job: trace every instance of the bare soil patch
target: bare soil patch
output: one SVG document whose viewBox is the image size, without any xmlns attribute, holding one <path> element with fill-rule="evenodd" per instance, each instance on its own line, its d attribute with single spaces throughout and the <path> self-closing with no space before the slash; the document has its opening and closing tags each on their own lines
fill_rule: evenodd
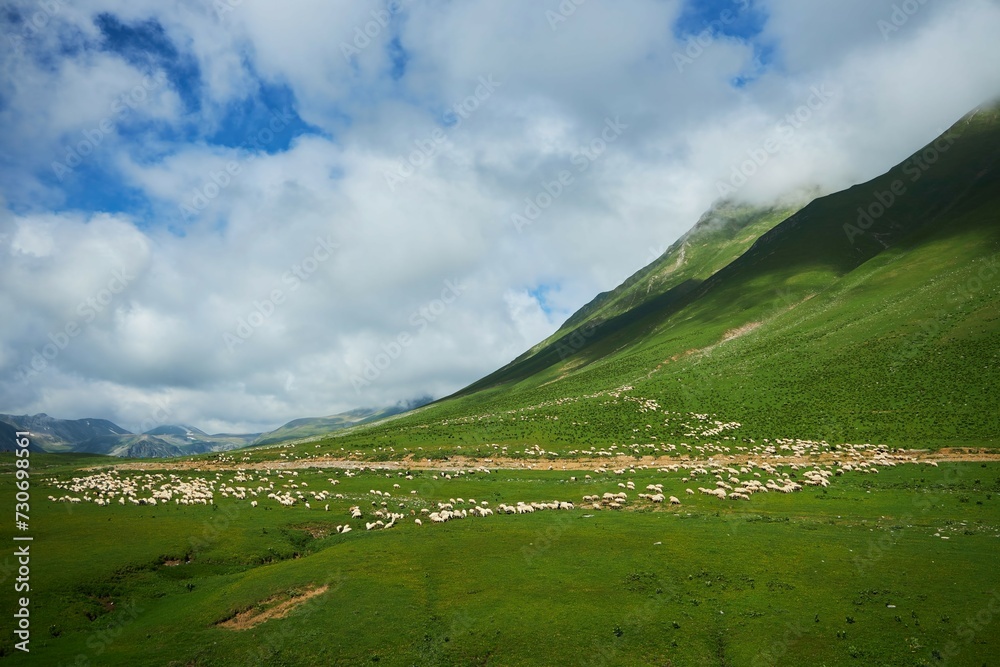
<svg viewBox="0 0 1000 667">
<path fill-rule="evenodd" d="M 448 459 L 421 460 L 408 458 L 400 461 L 372 461 L 331 458 L 311 458 L 307 460 L 228 463 L 178 461 L 174 462 L 130 462 L 110 466 L 118 470 L 183 470 L 187 471 L 276 470 L 323 468 L 352 469 L 368 468 L 388 470 L 433 470 L 453 472 L 481 467 L 493 469 L 530 470 L 591 470 L 597 467 L 629 468 L 641 465 L 658 467 L 676 464 L 715 461 L 729 465 L 742 462 L 767 460 L 773 463 L 790 464 L 805 464 L 816 461 L 825 463 L 835 460 L 833 455 L 828 453 L 806 457 L 790 455 L 778 457 L 764 457 L 751 453 L 736 455 L 717 455 L 710 457 L 659 457 L 645 456 L 638 459 L 629 455 L 569 459 L 547 458 L 518 459 L 499 457 L 477 458 L 451 455 Z M 975 462 L 1000 461 L 1000 449 L 971 447 L 967 448 L 944 448 L 934 451 L 917 449 L 895 450 L 893 454 L 913 457 L 920 461 L 957 462 Z"/>
<path fill-rule="evenodd" d="M 234 630 L 247 630 L 274 618 L 282 618 L 289 614 L 293 609 L 328 590 L 328 585 L 317 587 L 311 587 L 300 593 L 294 594 L 290 597 L 286 594 L 279 594 L 260 602 L 252 608 L 240 612 L 231 618 L 217 624 L 222 627 Z"/>
</svg>

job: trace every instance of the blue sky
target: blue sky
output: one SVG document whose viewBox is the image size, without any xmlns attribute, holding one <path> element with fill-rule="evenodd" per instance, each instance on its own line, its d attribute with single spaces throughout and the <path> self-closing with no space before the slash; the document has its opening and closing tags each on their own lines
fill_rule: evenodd
<svg viewBox="0 0 1000 667">
<path fill-rule="evenodd" d="M 832 94 L 734 196 L 756 205 L 807 191 L 830 192 L 872 178 L 907 156 L 971 108 L 1000 91 L 1000 8 L 989 0 L 936 0 L 889 33 L 879 27 L 892 17 L 894 0 L 630 0 L 582 3 L 561 22 L 550 22 L 559 0 L 483 0 L 406 2 L 390 13 L 384 0 L 210 3 L 98 0 L 43 4 L 10 0 L 0 18 L 4 64 L 0 79 L 0 412 L 110 418 L 130 429 L 155 415 L 212 432 L 263 431 L 292 419 L 451 393 L 510 361 L 553 332 L 577 309 L 633 274 L 695 223 L 746 156 L 778 133 L 779 122 L 804 105 L 817 85 Z M 404 350 L 366 386 L 353 380 L 403 333 L 411 337 Z M 538 210 L 529 226 L 513 224 L 531 206 Z"/>
<path fill-rule="evenodd" d="M 753 56 L 747 63 L 745 69 L 731 78 L 731 84 L 737 88 L 743 88 L 761 75 L 769 68 L 775 65 L 778 57 L 778 43 L 764 34 L 768 17 L 766 9 L 761 2 L 756 4 L 746 0 L 687 0 L 683 5 L 674 26 L 674 33 L 681 41 L 690 41 L 706 33 L 717 39 L 732 39 L 742 41 L 752 48 Z"/>
<path fill-rule="evenodd" d="M 82 48 L 113 54 L 146 75 L 162 72 L 171 88 L 182 101 L 183 114 L 179 123 L 151 122 L 138 113 L 114 117 L 114 141 L 131 148 L 135 159 L 141 162 L 156 162 L 171 154 L 179 146 L 194 144 L 240 149 L 271 155 L 287 151 L 298 137 L 308 134 L 325 134 L 319 129 L 306 123 L 298 116 L 294 92 L 286 85 L 268 82 L 255 76 L 251 62 L 246 64 L 256 84 L 248 95 L 226 101 L 211 124 L 204 123 L 202 112 L 202 88 L 206 85 L 197 60 L 177 47 L 155 19 L 126 22 L 109 12 L 94 17 L 94 24 L 100 36 Z M 96 155 L 64 178 L 56 178 L 51 169 L 43 170 L 39 176 L 64 193 L 63 205 L 54 210 L 80 210 L 132 214 L 146 225 L 172 222 L 153 215 L 153 205 L 140 189 L 123 187 L 115 164 L 102 159 L 98 150 Z M 263 141 L 257 136 L 276 112 L 285 118 L 282 129 Z"/>
</svg>

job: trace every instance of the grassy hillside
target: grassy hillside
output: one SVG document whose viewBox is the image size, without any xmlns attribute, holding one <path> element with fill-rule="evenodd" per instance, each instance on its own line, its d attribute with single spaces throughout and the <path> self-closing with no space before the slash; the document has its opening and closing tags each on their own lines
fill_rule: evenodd
<svg viewBox="0 0 1000 667">
<path fill-rule="evenodd" d="M 751 439 L 792 437 L 911 446 L 994 446 L 1000 429 L 995 400 L 1000 384 L 1000 112 L 993 108 L 976 111 L 898 167 L 866 184 L 816 200 L 775 226 L 772 221 L 781 212 L 748 212 L 747 231 L 771 228 L 751 243 L 744 235 L 717 254 L 706 248 L 696 264 L 694 253 L 678 262 L 684 241 L 619 289 L 589 305 L 563 328 L 563 333 L 453 397 L 393 422 L 351 431 L 328 441 L 319 451 L 391 455 L 390 447 L 452 455 L 493 442 L 522 453 L 535 445 L 556 449 L 561 454 L 590 446 L 679 443 L 690 430 L 646 416 L 643 400 L 678 413 L 712 413 L 741 425 L 732 437 Z M 718 268 L 745 243 L 746 251 Z M 622 387 L 621 396 L 609 399 L 607 392 Z M 860 212 L 875 212 L 870 222 Z"/>
<path fill-rule="evenodd" d="M 555 334 L 535 346 L 506 366 L 471 385 L 457 395 L 462 395 L 529 377 L 533 374 L 560 363 L 587 347 L 605 339 L 652 313 L 658 312 L 692 291 L 705 280 L 738 257 L 761 235 L 799 209 L 800 205 L 762 208 L 722 201 L 706 213 L 692 229 L 677 241 L 659 258 L 636 273 L 614 290 L 599 295 L 573 315 Z"/>
</svg>

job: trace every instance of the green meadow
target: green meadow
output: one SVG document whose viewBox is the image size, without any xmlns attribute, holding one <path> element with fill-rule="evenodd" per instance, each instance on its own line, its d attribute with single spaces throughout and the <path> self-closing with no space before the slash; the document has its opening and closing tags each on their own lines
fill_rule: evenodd
<svg viewBox="0 0 1000 667">
<path fill-rule="evenodd" d="M 33 457 L 31 594 L 33 631 L 30 657 L 14 650 L 10 636 L 3 639 L 4 662 L 12 664 L 87 665 L 359 665 L 542 665 L 890 665 L 989 664 L 998 647 L 1000 577 L 994 565 L 1000 539 L 1000 465 L 993 463 L 902 464 L 872 473 L 849 472 L 793 494 L 755 494 L 749 503 L 685 494 L 684 473 L 638 468 L 633 472 L 494 469 L 444 477 L 437 471 L 370 470 L 349 477 L 335 468 L 286 471 L 282 480 L 345 496 L 311 508 L 218 497 L 210 505 L 107 506 L 46 500 L 63 493 L 51 484 L 85 474 L 59 456 Z M 469 518 L 432 525 L 419 510 L 458 498 L 491 504 L 561 500 L 575 502 L 575 509 Z M 322 586 L 327 590 L 278 617 L 241 631 L 221 626 L 221 622 Z M 394 528 L 368 531 L 349 517 L 349 506 L 359 506 L 368 518 L 382 500 L 372 490 L 393 494 L 386 504 L 407 515 Z M 637 489 L 622 510 L 588 509 L 581 497 L 619 491 L 630 480 Z M 659 505 L 636 497 L 649 484 L 662 484 L 664 493 L 680 497 L 681 506 Z M 235 471 L 206 468 L 200 472 L 167 471 L 181 478 L 234 478 Z M 3 475 L 0 498 L 13 503 L 12 476 Z M 334 526 L 351 522 L 355 530 L 339 535 Z M 122 471 L 119 476 L 140 478 L 150 472 Z M 12 576 L 8 558 L 3 564 L 8 586 Z"/>
</svg>

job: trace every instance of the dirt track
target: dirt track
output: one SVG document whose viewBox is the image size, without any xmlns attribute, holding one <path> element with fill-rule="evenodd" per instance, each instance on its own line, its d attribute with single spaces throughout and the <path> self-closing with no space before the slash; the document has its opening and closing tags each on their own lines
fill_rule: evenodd
<svg viewBox="0 0 1000 667">
<path fill-rule="evenodd" d="M 446 460 L 369 461 L 352 459 L 312 458 L 305 460 L 275 460 L 263 462 L 167 461 L 148 462 L 136 461 L 109 465 L 116 470 L 235 470 L 337 468 L 341 469 L 378 468 L 390 470 L 431 470 L 450 471 L 467 470 L 483 467 L 495 469 L 564 470 L 592 470 L 599 467 L 620 469 L 638 466 L 661 467 L 685 463 L 706 463 L 711 461 L 728 465 L 767 461 L 772 464 L 790 464 L 831 463 L 835 461 L 870 460 L 870 456 L 859 458 L 826 454 L 811 457 L 758 455 L 747 454 L 736 456 L 716 456 L 709 458 L 632 457 L 628 456 L 604 458 L 544 459 L 529 460 L 493 457 L 480 459 L 458 456 L 450 457 Z M 925 450 L 894 450 L 890 457 L 896 461 L 937 462 L 979 462 L 1000 461 L 1000 451 L 982 448 L 944 448 L 932 452 Z M 109 466 L 99 466 L 87 469 L 105 468 Z"/>
</svg>

